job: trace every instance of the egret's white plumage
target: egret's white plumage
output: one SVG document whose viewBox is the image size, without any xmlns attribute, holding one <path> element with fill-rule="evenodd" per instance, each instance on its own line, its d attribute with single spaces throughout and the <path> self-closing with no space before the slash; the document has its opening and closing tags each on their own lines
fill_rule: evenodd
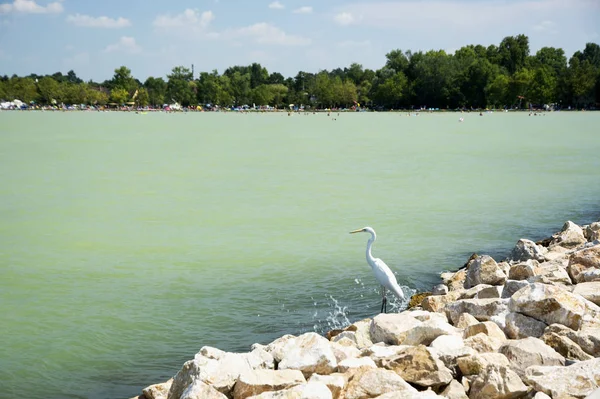
<svg viewBox="0 0 600 399">
<path fill-rule="evenodd" d="M 381 259 L 373 257 L 371 251 L 373 243 L 376 239 L 376 232 L 370 227 L 364 227 L 364 228 L 352 231 L 350 233 L 368 232 L 371 236 L 368 241 L 366 251 L 366 258 L 368 263 L 371 267 L 376 278 L 382 287 L 382 313 L 385 309 L 385 306 L 387 301 L 385 295 L 385 290 L 387 289 L 393 292 L 399 298 L 403 300 L 405 299 L 404 293 L 398 284 L 395 276 L 388 266 Z"/>
</svg>

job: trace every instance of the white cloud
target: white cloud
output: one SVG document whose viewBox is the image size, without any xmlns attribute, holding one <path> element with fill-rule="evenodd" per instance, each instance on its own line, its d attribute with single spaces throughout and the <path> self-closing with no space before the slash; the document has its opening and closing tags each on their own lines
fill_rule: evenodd
<svg viewBox="0 0 600 399">
<path fill-rule="evenodd" d="M 313 8 L 309 6 L 304 6 L 294 10 L 293 13 L 300 14 L 309 14 L 313 12 Z"/>
<path fill-rule="evenodd" d="M 355 18 L 351 13 L 347 12 L 343 12 L 334 16 L 334 21 L 338 24 L 344 26 L 351 25 L 354 21 L 355 23 Z"/>
<path fill-rule="evenodd" d="M 135 38 L 126 36 L 122 36 L 117 43 L 111 44 L 106 47 L 104 51 L 107 52 L 120 52 L 132 54 L 140 53 L 142 49 L 136 42 Z"/>
<path fill-rule="evenodd" d="M 6 3 L 0 4 L 0 14 L 5 14 L 13 12 L 15 13 L 34 14 L 54 14 L 61 13 L 64 9 L 60 1 L 53 2 L 48 4 L 45 6 L 38 5 L 36 1 L 32 0 L 15 0 L 11 3 Z"/>
<path fill-rule="evenodd" d="M 95 17 L 80 14 L 76 14 L 67 16 L 66 20 L 71 23 L 77 26 L 85 27 L 100 28 L 122 28 L 126 27 L 131 26 L 131 22 L 128 19 L 120 17 L 116 19 L 110 18 L 105 16 Z"/>
<path fill-rule="evenodd" d="M 210 11 L 205 11 L 201 13 L 195 9 L 186 9 L 183 13 L 172 16 L 170 14 L 160 15 L 155 18 L 153 24 L 156 28 L 163 29 L 171 29 L 175 28 L 180 29 L 186 29 L 197 31 L 205 30 L 215 18 L 214 14 Z"/>
<path fill-rule="evenodd" d="M 283 4 L 278 1 L 274 1 L 268 5 L 268 8 L 273 9 L 283 9 L 286 7 Z"/>
<path fill-rule="evenodd" d="M 225 37 L 235 38 L 240 37 L 252 37 L 256 43 L 263 44 L 297 46 L 309 45 L 311 41 L 309 38 L 301 36 L 288 34 L 276 26 L 263 22 L 223 33 Z"/>
</svg>

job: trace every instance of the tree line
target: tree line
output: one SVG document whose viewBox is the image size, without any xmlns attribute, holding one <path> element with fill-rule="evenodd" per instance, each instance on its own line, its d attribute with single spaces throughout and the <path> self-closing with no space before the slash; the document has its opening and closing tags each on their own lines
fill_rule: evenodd
<svg viewBox="0 0 600 399">
<path fill-rule="evenodd" d="M 86 104 L 97 105 L 133 103 L 142 106 L 177 102 L 184 106 L 212 104 L 221 106 L 262 105 L 286 107 L 290 104 L 302 104 L 317 107 L 350 107 L 357 104 L 371 107 L 389 109 L 420 107 L 446 108 L 523 107 L 527 104 L 557 104 L 561 106 L 590 107 L 600 104 L 600 45 L 588 42 L 582 51 L 576 51 L 568 61 L 563 49 L 545 46 L 531 56 L 528 36 L 522 35 L 505 37 L 498 46 L 467 45 L 451 54 L 441 50 L 411 52 L 395 49 L 386 54 L 386 63 L 378 70 L 367 69 L 355 62 L 348 67 L 311 73 L 300 71 L 293 77 L 286 78 L 279 72 L 270 72 L 258 63 L 229 67 L 221 75 L 217 71 L 201 72 L 197 77 L 185 66 L 177 66 L 165 77 L 149 77 L 143 82 L 133 77 L 129 68 L 122 66 L 116 69 L 113 77 L 103 82 L 83 82 L 73 70 L 64 74 L 0 77 L 0 99 L 47 104 Z"/>
</svg>

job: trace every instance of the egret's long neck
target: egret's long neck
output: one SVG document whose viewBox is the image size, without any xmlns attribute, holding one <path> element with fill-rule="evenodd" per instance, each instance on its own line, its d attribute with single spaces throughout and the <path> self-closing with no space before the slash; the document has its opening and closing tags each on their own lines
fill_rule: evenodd
<svg viewBox="0 0 600 399">
<path fill-rule="evenodd" d="M 371 236 L 368 241 L 366 251 L 366 256 L 367 260 L 369 263 L 373 262 L 374 259 L 371 252 L 372 247 L 373 243 L 376 239 L 376 236 L 373 234 L 371 234 Z"/>
</svg>

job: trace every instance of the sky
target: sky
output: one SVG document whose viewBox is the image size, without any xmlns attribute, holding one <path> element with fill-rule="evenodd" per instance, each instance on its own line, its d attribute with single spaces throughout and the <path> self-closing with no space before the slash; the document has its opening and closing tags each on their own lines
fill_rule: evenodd
<svg viewBox="0 0 600 399">
<path fill-rule="evenodd" d="M 529 36 L 531 53 L 545 46 L 562 47 L 568 58 L 588 42 L 600 43 L 600 0 L 320 0 L 161 0 L 0 0 L 0 75 L 48 74 L 73 69 L 82 79 L 100 81 L 112 78 L 115 68 L 124 65 L 130 68 L 134 76 L 143 81 L 149 76 L 166 76 L 175 65 L 194 66 L 195 72 L 217 70 L 221 73 L 229 66 L 259 62 L 270 71 L 293 77 L 300 70 L 310 72 L 348 66 L 355 61 L 366 68 L 379 69 L 385 62 L 385 54 L 394 49 L 422 51 L 443 49 L 450 53 L 467 44 L 498 45 L 504 37 L 522 34 Z"/>
</svg>

